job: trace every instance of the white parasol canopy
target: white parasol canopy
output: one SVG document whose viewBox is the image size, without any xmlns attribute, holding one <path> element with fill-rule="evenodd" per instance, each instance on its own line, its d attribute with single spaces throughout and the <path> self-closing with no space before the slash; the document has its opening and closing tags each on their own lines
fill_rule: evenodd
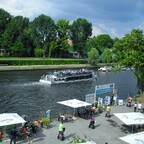
<svg viewBox="0 0 144 144">
<path fill-rule="evenodd" d="M 119 118 L 119 119 L 127 125 L 131 125 L 144 124 L 144 114 L 137 112 L 131 112 L 127 113 L 115 113 L 113 114 Z"/>
<path fill-rule="evenodd" d="M 86 102 L 75 99 L 70 99 L 72 100 L 69 100 L 58 102 L 57 103 L 67 106 L 74 108 L 84 107 L 92 105 L 91 104 Z"/>
<path fill-rule="evenodd" d="M 120 139 L 130 144 L 144 144 L 144 132 L 139 132 L 141 133 L 132 134 L 122 137 L 120 137 Z"/>
<path fill-rule="evenodd" d="M 23 123 L 27 122 L 26 121 L 16 113 L 3 113 L 5 114 L 0 114 L 0 126 L 4 126 L 16 124 Z"/>
<path fill-rule="evenodd" d="M 5 127 L 5 140 L 6 138 L 6 127 L 5 126 L 10 125 L 18 124 L 23 123 L 27 122 L 26 121 L 16 113 L 2 113 L 4 114 L 0 114 L 0 126 L 4 126 L 4 129 Z"/>
</svg>

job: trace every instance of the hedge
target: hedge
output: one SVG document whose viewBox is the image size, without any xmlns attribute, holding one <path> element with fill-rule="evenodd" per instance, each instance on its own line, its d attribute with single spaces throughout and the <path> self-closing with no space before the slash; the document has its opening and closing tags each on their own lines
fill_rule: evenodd
<svg viewBox="0 0 144 144">
<path fill-rule="evenodd" d="M 9 60 L 0 60 L 0 65 L 4 65 L 15 66 L 20 65 L 18 66 L 27 65 L 58 65 L 73 64 L 87 64 L 87 60 L 79 59 L 49 59 L 45 60 L 47 59 L 42 60 L 41 58 L 41 60 L 35 59 L 13 59 Z"/>
</svg>

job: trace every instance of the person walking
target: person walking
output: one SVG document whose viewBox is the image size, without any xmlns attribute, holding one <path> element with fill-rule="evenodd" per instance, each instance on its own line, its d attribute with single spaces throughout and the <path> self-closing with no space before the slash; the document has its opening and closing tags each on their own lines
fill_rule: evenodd
<svg viewBox="0 0 144 144">
<path fill-rule="evenodd" d="M 10 144 L 16 144 L 17 131 L 16 127 L 12 128 L 10 131 L 10 136 L 9 134 L 10 140 Z"/>
<path fill-rule="evenodd" d="M 112 107 L 113 103 L 114 95 L 113 93 L 110 99 L 110 104 Z"/>
<path fill-rule="evenodd" d="M 109 104 L 106 109 L 106 113 L 105 117 L 109 117 L 110 119 L 110 114 L 111 108 Z"/>
<path fill-rule="evenodd" d="M 60 138 L 63 142 L 64 138 L 64 134 L 65 128 L 63 124 L 63 121 L 61 121 L 58 127 L 59 133 L 57 137 L 59 139 Z"/>
</svg>

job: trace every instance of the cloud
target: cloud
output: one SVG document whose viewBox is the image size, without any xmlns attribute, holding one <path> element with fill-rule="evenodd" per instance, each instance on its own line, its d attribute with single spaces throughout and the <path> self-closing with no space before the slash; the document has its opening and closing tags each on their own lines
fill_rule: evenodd
<svg viewBox="0 0 144 144">
<path fill-rule="evenodd" d="M 143 30 L 144 33 L 144 21 L 137 27 L 140 28 L 142 30 Z"/>
<path fill-rule="evenodd" d="M 128 29 L 132 29 L 137 26 L 143 21 L 144 17 L 144 0 L 76 0 L 78 1 L 70 0 L 17 0 L 0 0 L 0 8 L 2 8 L 11 14 L 11 15 L 16 16 L 20 15 L 24 17 L 26 17 L 32 20 L 42 14 L 49 16 L 56 21 L 59 19 L 65 19 L 71 21 L 75 20 L 78 18 L 84 18 L 91 22 L 92 23 L 94 28 L 93 31 L 93 35 L 96 35 L 101 33 L 105 33 L 109 34 L 113 36 L 118 36 L 118 37 L 122 35 L 122 33 L 126 33 Z"/>
<path fill-rule="evenodd" d="M 117 28 L 115 28 L 110 25 L 103 23 L 96 23 L 94 27 L 93 25 L 92 37 L 95 36 L 97 36 L 101 34 L 107 34 L 111 36 L 113 38 L 117 37 L 121 37 L 120 33 L 119 35 L 118 33 L 116 29 Z"/>
<path fill-rule="evenodd" d="M 91 37 L 97 36 L 101 34 L 102 34 L 102 33 L 101 29 L 95 26 L 93 26 L 92 31 L 92 36 Z"/>
<path fill-rule="evenodd" d="M 20 15 L 24 17 L 26 17 L 32 19 L 40 15 L 40 14 L 44 14 L 49 15 L 53 9 L 53 4 L 51 2 L 44 0 L 30 0 L 32 1 L 28 0 L 23 1 L 21 0 L 1 0 L 0 3 L 0 7 L 4 9 L 10 13 L 11 15 L 16 16 Z M 56 10 L 54 11 L 57 13 L 59 13 Z"/>
</svg>

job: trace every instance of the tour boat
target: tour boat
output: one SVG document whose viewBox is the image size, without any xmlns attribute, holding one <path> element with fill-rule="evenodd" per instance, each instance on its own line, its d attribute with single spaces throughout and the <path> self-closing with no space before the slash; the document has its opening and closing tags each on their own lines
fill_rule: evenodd
<svg viewBox="0 0 144 144">
<path fill-rule="evenodd" d="M 91 81 L 97 78 L 95 74 L 92 70 L 81 69 L 79 70 L 68 70 L 54 71 L 42 76 L 40 80 L 38 80 L 42 83 L 50 84 L 51 85 L 55 84 L 68 83 L 76 82 L 87 81 Z"/>
</svg>

